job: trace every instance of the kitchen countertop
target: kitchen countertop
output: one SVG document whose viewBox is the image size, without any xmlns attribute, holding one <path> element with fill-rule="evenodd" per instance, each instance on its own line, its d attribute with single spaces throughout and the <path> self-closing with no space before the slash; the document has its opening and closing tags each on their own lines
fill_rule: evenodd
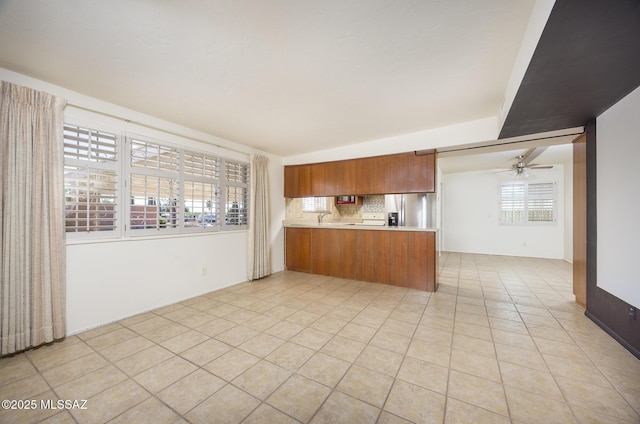
<svg viewBox="0 0 640 424">
<path fill-rule="evenodd" d="M 407 227 L 409 226 L 397 227 L 390 227 L 386 225 L 382 226 L 378 225 L 364 225 L 353 222 L 324 222 L 320 224 L 312 221 L 284 221 L 283 223 L 284 227 L 299 228 L 311 228 L 320 229 L 322 228 L 337 229 L 366 230 L 407 231 L 414 231 L 435 232 L 438 230 L 434 228 Z"/>
</svg>

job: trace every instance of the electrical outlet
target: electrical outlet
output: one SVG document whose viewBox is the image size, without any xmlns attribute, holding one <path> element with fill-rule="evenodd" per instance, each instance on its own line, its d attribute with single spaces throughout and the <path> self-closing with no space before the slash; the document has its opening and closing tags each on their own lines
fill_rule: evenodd
<svg viewBox="0 0 640 424">
<path fill-rule="evenodd" d="M 636 320 L 636 308 L 632 306 L 630 306 L 628 312 L 631 319 Z"/>
<path fill-rule="evenodd" d="M 207 269 L 206 267 L 202 267 L 201 270 L 201 276 L 206 276 L 207 274 Z"/>
</svg>

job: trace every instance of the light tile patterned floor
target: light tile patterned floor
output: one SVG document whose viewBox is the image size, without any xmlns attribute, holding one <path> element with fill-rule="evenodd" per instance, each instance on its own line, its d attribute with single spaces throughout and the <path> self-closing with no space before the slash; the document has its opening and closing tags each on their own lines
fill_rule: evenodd
<svg viewBox="0 0 640 424">
<path fill-rule="evenodd" d="M 439 291 L 433 294 L 400 288 L 291 272 L 280 273 L 261 281 L 242 284 L 119 321 L 16 356 L 0 359 L 0 399 L 28 400 L 87 399 L 86 410 L 0 410 L 0 422 L 97 423 L 370 423 L 640 423 L 640 362 L 591 322 L 573 302 L 570 265 L 561 261 L 494 256 L 446 253 L 440 259 Z"/>
</svg>

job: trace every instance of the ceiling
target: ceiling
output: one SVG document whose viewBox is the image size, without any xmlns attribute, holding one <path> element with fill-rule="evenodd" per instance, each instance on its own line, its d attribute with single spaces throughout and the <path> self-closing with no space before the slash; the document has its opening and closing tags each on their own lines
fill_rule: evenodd
<svg viewBox="0 0 640 424">
<path fill-rule="evenodd" d="M 531 164 L 544 165 L 572 164 L 573 155 L 573 146 L 569 141 L 573 136 L 564 141 L 569 144 L 540 145 L 525 143 L 519 143 L 508 146 L 497 146 L 497 148 L 481 148 L 465 151 L 455 151 L 438 154 L 438 166 L 444 174 L 464 172 L 485 171 L 492 172 L 509 169 L 517 162 L 516 157 L 520 155 L 525 155 L 531 148 L 538 147 L 544 148 L 543 152 L 533 160 Z"/>
<path fill-rule="evenodd" d="M 284 157 L 430 129 L 497 115 L 533 6 L 534 0 L 395 1 L 391 0 L 224 0 L 220 1 L 114 0 L 106 2 L 73 0 L 1 0 L 0 5 L 0 66 L 109 102 Z"/>
</svg>

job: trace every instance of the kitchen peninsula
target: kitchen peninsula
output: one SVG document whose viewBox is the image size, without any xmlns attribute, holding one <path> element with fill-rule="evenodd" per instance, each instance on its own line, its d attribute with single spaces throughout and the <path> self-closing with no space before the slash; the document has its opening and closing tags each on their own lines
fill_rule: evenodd
<svg viewBox="0 0 640 424">
<path fill-rule="evenodd" d="M 435 230 L 400 227 L 376 226 L 366 226 L 343 224 L 285 224 L 286 255 L 286 267 L 290 270 L 392 285 L 427 291 L 436 291 L 436 259 Z"/>
<path fill-rule="evenodd" d="M 307 219 L 285 219 L 285 254 L 286 268 L 290 270 L 391 285 L 427 291 L 436 291 L 436 229 L 420 227 L 391 227 L 387 225 L 368 225 L 352 217 L 320 223 L 315 214 L 306 214 Z M 431 152 L 411 153 L 308 165 L 285 166 L 285 196 L 289 202 L 303 197 L 324 196 L 375 196 L 384 198 L 387 193 L 433 193 L 435 189 L 435 154 Z M 347 182 L 337 189 L 336 181 Z M 334 210 L 342 208 L 337 201 Z"/>
</svg>

